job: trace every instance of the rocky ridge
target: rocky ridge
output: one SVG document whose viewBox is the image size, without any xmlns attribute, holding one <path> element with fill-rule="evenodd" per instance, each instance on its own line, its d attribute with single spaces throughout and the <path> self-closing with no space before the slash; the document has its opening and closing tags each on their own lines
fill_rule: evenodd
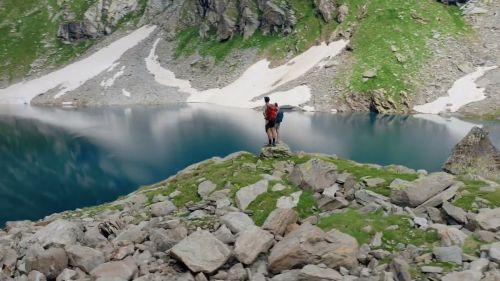
<svg viewBox="0 0 500 281">
<path fill-rule="evenodd" d="M 249 280 L 254 281 L 307 280 L 497 280 L 500 276 L 500 204 L 478 209 L 461 208 L 460 198 L 466 195 L 468 180 L 448 174 L 416 171 L 400 166 L 364 165 L 322 154 L 292 153 L 283 143 L 275 147 L 263 148 L 261 158 L 242 151 L 223 158 L 214 158 L 191 166 L 163 182 L 144 188 L 112 203 L 103 206 L 55 214 L 37 222 L 24 221 L 8 222 L 5 229 L 0 231 L 0 280 Z M 484 181 L 491 193 L 500 188 L 497 183 Z M 288 203 L 278 207 L 280 200 Z"/>
</svg>

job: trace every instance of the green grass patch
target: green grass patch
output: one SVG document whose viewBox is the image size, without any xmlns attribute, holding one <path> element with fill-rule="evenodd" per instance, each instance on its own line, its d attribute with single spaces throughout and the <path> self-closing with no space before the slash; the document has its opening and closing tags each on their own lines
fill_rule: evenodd
<svg viewBox="0 0 500 281">
<path fill-rule="evenodd" d="M 460 207 L 466 210 L 471 210 L 478 209 L 474 207 L 474 203 L 478 200 L 482 200 L 483 207 L 489 207 L 493 208 L 500 207 L 500 188 L 493 191 L 481 191 L 480 189 L 489 185 L 485 182 L 477 180 L 470 180 L 463 177 L 459 178 L 465 185 L 458 193 L 463 194 L 453 201 L 454 206 Z"/>
<path fill-rule="evenodd" d="M 364 164 L 360 164 L 350 160 L 338 158 L 328 157 L 324 157 L 321 159 L 335 164 L 340 172 L 347 172 L 353 175 L 354 178 L 359 182 L 365 177 L 376 178 L 380 178 L 386 181 L 382 184 L 372 188 L 367 188 L 370 190 L 385 196 L 390 196 L 391 191 L 389 187 L 390 183 L 397 178 L 408 181 L 412 181 L 418 179 L 418 174 L 414 173 L 399 173 L 392 169 L 388 168 L 376 168 L 372 166 Z"/>
<path fill-rule="evenodd" d="M 350 235 L 356 238 L 359 244 L 369 243 L 371 239 L 376 232 L 383 232 L 382 240 L 383 244 L 382 249 L 393 250 L 398 243 L 411 244 L 424 247 L 429 247 L 435 242 L 440 240 L 435 230 L 430 230 L 424 231 L 413 227 L 409 221 L 411 218 L 399 215 L 387 215 L 380 211 L 369 214 L 362 214 L 354 209 L 347 209 L 345 212 L 333 214 L 329 216 L 321 218 L 318 226 L 325 230 L 329 230 L 333 228 Z M 368 232 L 362 231 L 362 228 L 368 225 L 372 225 L 372 231 Z M 387 230 L 388 226 L 397 225 L 399 229 L 391 230 Z"/>
<path fill-rule="evenodd" d="M 295 14 L 298 20 L 293 32 L 287 36 L 276 34 L 264 35 L 259 30 L 252 36 L 245 41 L 241 35 L 236 34 L 229 40 L 223 42 L 219 42 L 214 31 L 209 32 L 209 38 L 205 39 L 200 38 L 198 34 L 198 29 L 193 27 L 180 31 L 177 35 L 177 47 L 175 53 L 176 56 L 185 56 L 198 52 L 203 56 L 213 56 L 217 61 L 221 61 L 234 51 L 240 49 L 254 48 L 258 50 L 260 54 L 274 60 L 282 60 L 290 54 L 296 55 L 306 50 L 317 42 L 322 41 L 328 37 L 338 25 L 336 22 L 326 23 L 321 19 L 316 16 L 314 7 L 311 1 L 296 0 L 291 0 L 290 3 L 296 12 Z"/>
<path fill-rule="evenodd" d="M 464 244 L 462 248 L 464 253 L 473 256 L 479 256 L 478 253 L 479 250 L 482 244 L 483 245 L 487 243 L 483 242 L 482 242 L 472 236 L 469 236 L 464 242 Z"/>
<path fill-rule="evenodd" d="M 351 91 L 364 94 L 370 94 L 377 89 L 384 89 L 386 93 L 386 99 L 391 100 L 397 105 L 401 103 L 403 92 L 411 92 L 416 87 L 411 81 L 415 79 L 424 63 L 431 57 L 431 51 L 426 45 L 429 39 L 436 35 L 443 36 L 462 36 L 470 31 L 461 15 L 460 11 L 457 7 L 445 5 L 433 0 L 379 0 L 375 1 L 357 0 L 344 0 L 350 8 L 350 14 L 345 24 L 354 26 L 354 31 L 351 43 L 353 47 L 354 64 L 352 68 L 350 83 Z M 363 78 L 363 73 L 370 69 L 377 69 L 377 76 L 366 81 Z M 403 58 L 404 62 L 397 61 L 396 53 Z M 366 5 L 366 9 L 360 8 Z"/>
</svg>

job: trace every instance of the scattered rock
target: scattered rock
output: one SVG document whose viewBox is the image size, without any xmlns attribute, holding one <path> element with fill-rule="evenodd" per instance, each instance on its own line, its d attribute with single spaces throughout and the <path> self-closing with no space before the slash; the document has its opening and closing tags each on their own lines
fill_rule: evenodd
<svg viewBox="0 0 500 281">
<path fill-rule="evenodd" d="M 475 281 L 479 281 L 482 277 L 482 273 L 476 271 L 466 270 L 467 271 L 457 272 L 453 272 L 449 273 L 442 277 L 441 281 L 456 281 L 460 280 Z"/>
<path fill-rule="evenodd" d="M 77 267 L 81 269 L 87 273 L 90 273 L 94 269 L 101 264 L 105 263 L 105 258 L 103 254 L 99 251 L 91 248 L 77 245 L 71 245 L 66 247 L 66 252 L 69 258 L 70 265 Z"/>
<path fill-rule="evenodd" d="M 462 209 L 451 204 L 447 202 L 444 202 L 442 206 L 442 210 L 449 216 L 459 223 L 463 225 L 467 223 L 467 213 Z"/>
<path fill-rule="evenodd" d="M 231 250 L 228 247 L 209 232 L 204 230 L 198 230 L 184 239 L 172 248 L 171 252 L 173 256 L 183 262 L 191 271 L 196 273 L 201 272 L 208 273 L 212 273 L 226 263 L 231 254 Z"/>
<path fill-rule="evenodd" d="M 367 71 L 363 72 L 363 78 L 373 78 L 377 76 L 377 70 L 375 69 L 371 69 L 369 70 L 365 70 Z"/>
<path fill-rule="evenodd" d="M 453 176 L 446 173 L 433 173 L 426 177 L 419 178 L 413 182 L 406 188 L 402 190 L 396 190 L 391 192 L 391 201 L 396 204 L 403 206 L 417 207 L 426 201 L 430 198 L 450 187 L 454 182 Z"/>
<path fill-rule="evenodd" d="M 151 212 L 153 216 L 158 217 L 166 216 L 173 212 L 173 211 L 177 210 L 176 206 L 170 201 L 167 200 L 167 201 L 160 202 L 152 204 L 151 207 Z"/>
<path fill-rule="evenodd" d="M 452 262 L 461 265 L 462 263 L 462 249 L 458 246 L 452 246 L 448 247 L 434 247 L 433 249 L 433 253 L 436 258 L 438 261 L 447 262 Z"/>
<path fill-rule="evenodd" d="M 278 208 L 271 212 L 264 223 L 262 227 L 263 229 L 268 230 L 272 233 L 276 235 L 283 235 L 286 230 L 288 225 L 296 223 L 298 219 L 298 215 L 296 211 L 291 209 L 282 209 Z"/>
<path fill-rule="evenodd" d="M 246 214 L 241 212 L 230 212 L 220 218 L 220 223 L 225 225 L 235 234 L 236 234 L 244 230 L 249 226 L 254 225 L 254 223 L 252 219 Z"/>
<path fill-rule="evenodd" d="M 208 180 L 203 182 L 198 185 L 198 194 L 199 194 L 201 198 L 205 198 L 217 188 L 217 185 L 214 183 Z"/>
<path fill-rule="evenodd" d="M 81 240 L 83 236 L 83 231 L 76 223 L 65 220 L 59 219 L 49 224 L 35 233 L 32 238 L 35 242 L 36 241 L 41 244 L 42 247 L 46 247 L 50 245 L 62 245 L 60 246 L 72 245 Z"/>
<path fill-rule="evenodd" d="M 131 280 L 133 276 L 138 272 L 138 268 L 136 263 L 132 257 L 129 257 L 122 261 L 113 261 L 101 264 L 91 272 L 91 277 L 92 275 L 93 280 Z"/>
<path fill-rule="evenodd" d="M 408 264 L 404 259 L 400 257 L 395 257 L 397 258 L 394 258 L 391 264 L 391 270 L 395 276 L 395 280 L 402 281 L 410 281 L 412 280 L 411 275 L 409 271 L 409 267 L 410 268 Z"/>
<path fill-rule="evenodd" d="M 24 259 L 25 263 L 25 268 L 27 272 L 34 270 L 40 272 L 45 275 L 49 279 L 55 279 L 68 265 L 68 258 L 66 253 L 63 249 L 59 248 L 50 248 L 45 250 L 37 244 L 28 249 L 27 253 Z"/>
<path fill-rule="evenodd" d="M 285 143 L 281 142 L 277 144 L 275 145 L 277 146 L 266 146 L 261 149 L 261 152 L 260 157 L 263 158 L 288 158 L 292 156 L 293 155 L 289 147 Z"/>
<path fill-rule="evenodd" d="M 235 196 L 236 203 L 239 209 L 244 210 L 261 194 L 267 192 L 268 188 L 268 181 L 266 180 L 263 180 L 251 185 L 242 188 L 236 192 L 236 198 Z"/>
<path fill-rule="evenodd" d="M 256 226 L 248 226 L 245 230 L 241 232 L 236 240 L 234 250 L 236 258 L 241 262 L 248 265 L 252 264 L 260 253 L 265 252 L 272 246 L 274 240 L 274 236 L 268 232 Z"/>
<path fill-rule="evenodd" d="M 481 210 L 477 215 L 475 218 L 476 223 L 484 230 L 496 232 L 500 231 L 500 208 L 495 208 L 497 209 L 489 209 Z"/>
<path fill-rule="evenodd" d="M 305 190 L 321 192 L 326 188 L 331 186 L 335 184 L 336 180 L 336 172 L 337 168 L 334 164 L 324 161 L 320 159 L 314 158 L 303 164 L 296 165 L 293 170 L 289 177 L 291 182 Z"/>
<path fill-rule="evenodd" d="M 301 269 L 299 273 L 298 280 L 301 281 L 319 281 L 338 280 L 342 280 L 343 278 L 341 274 L 337 271 L 326 267 L 322 267 L 315 265 L 307 265 Z"/>
<path fill-rule="evenodd" d="M 293 193 L 289 196 L 283 196 L 279 198 L 278 198 L 276 207 L 278 208 L 289 209 L 294 208 L 298 205 L 302 191 L 298 191 L 298 192 Z"/>
</svg>

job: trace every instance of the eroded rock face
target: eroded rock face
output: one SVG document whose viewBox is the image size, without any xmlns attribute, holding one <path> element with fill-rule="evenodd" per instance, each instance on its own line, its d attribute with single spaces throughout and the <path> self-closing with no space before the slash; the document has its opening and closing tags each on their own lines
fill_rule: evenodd
<svg viewBox="0 0 500 281">
<path fill-rule="evenodd" d="M 231 251 L 228 247 L 209 232 L 204 230 L 200 230 L 193 233 L 172 248 L 171 254 L 181 261 L 192 271 L 196 273 L 198 272 L 211 273 L 213 272 L 226 263 L 231 254 Z"/>
<path fill-rule="evenodd" d="M 471 173 L 480 175 L 484 177 L 495 179 L 500 179 L 500 154 L 497 148 L 493 145 L 488 136 L 488 131 L 478 127 L 474 127 L 455 147 L 443 167 L 444 171 L 454 174 L 462 174 Z"/>
<path fill-rule="evenodd" d="M 294 268 L 300 265 L 322 263 L 331 268 L 337 268 L 342 266 L 348 268 L 354 267 L 357 263 L 356 257 L 358 250 L 358 245 L 356 240 L 348 235 L 335 230 L 325 233 L 320 229 L 306 222 L 298 228 L 285 236 L 285 238 L 274 246 L 269 257 L 269 267 L 272 272 L 279 273 L 285 270 Z"/>
<path fill-rule="evenodd" d="M 314 2 L 316 7 L 318 11 L 321 15 L 325 22 L 331 22 L 334 18 L 334 16 L 337 11 L 337 9 L 335 1 L 331 0 L 315 0 Z"/>
</svg>

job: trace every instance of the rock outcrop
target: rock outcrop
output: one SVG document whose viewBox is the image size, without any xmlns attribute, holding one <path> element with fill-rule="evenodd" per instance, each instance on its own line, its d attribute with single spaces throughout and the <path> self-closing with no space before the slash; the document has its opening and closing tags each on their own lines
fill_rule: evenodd
<svg viewBox="0 0 500 281">
<path fill-rule="evenodd" d="M 449 157 L 443 167 L 444 171 L 457 175 L 470 173 L 479 175 L 487 178 L 500 179 L 500 153 L 497 148 L 493 145 L 488 136 L 488 132 L 484 129 L 475 126 L 453 149 Z"/>
</svg>

